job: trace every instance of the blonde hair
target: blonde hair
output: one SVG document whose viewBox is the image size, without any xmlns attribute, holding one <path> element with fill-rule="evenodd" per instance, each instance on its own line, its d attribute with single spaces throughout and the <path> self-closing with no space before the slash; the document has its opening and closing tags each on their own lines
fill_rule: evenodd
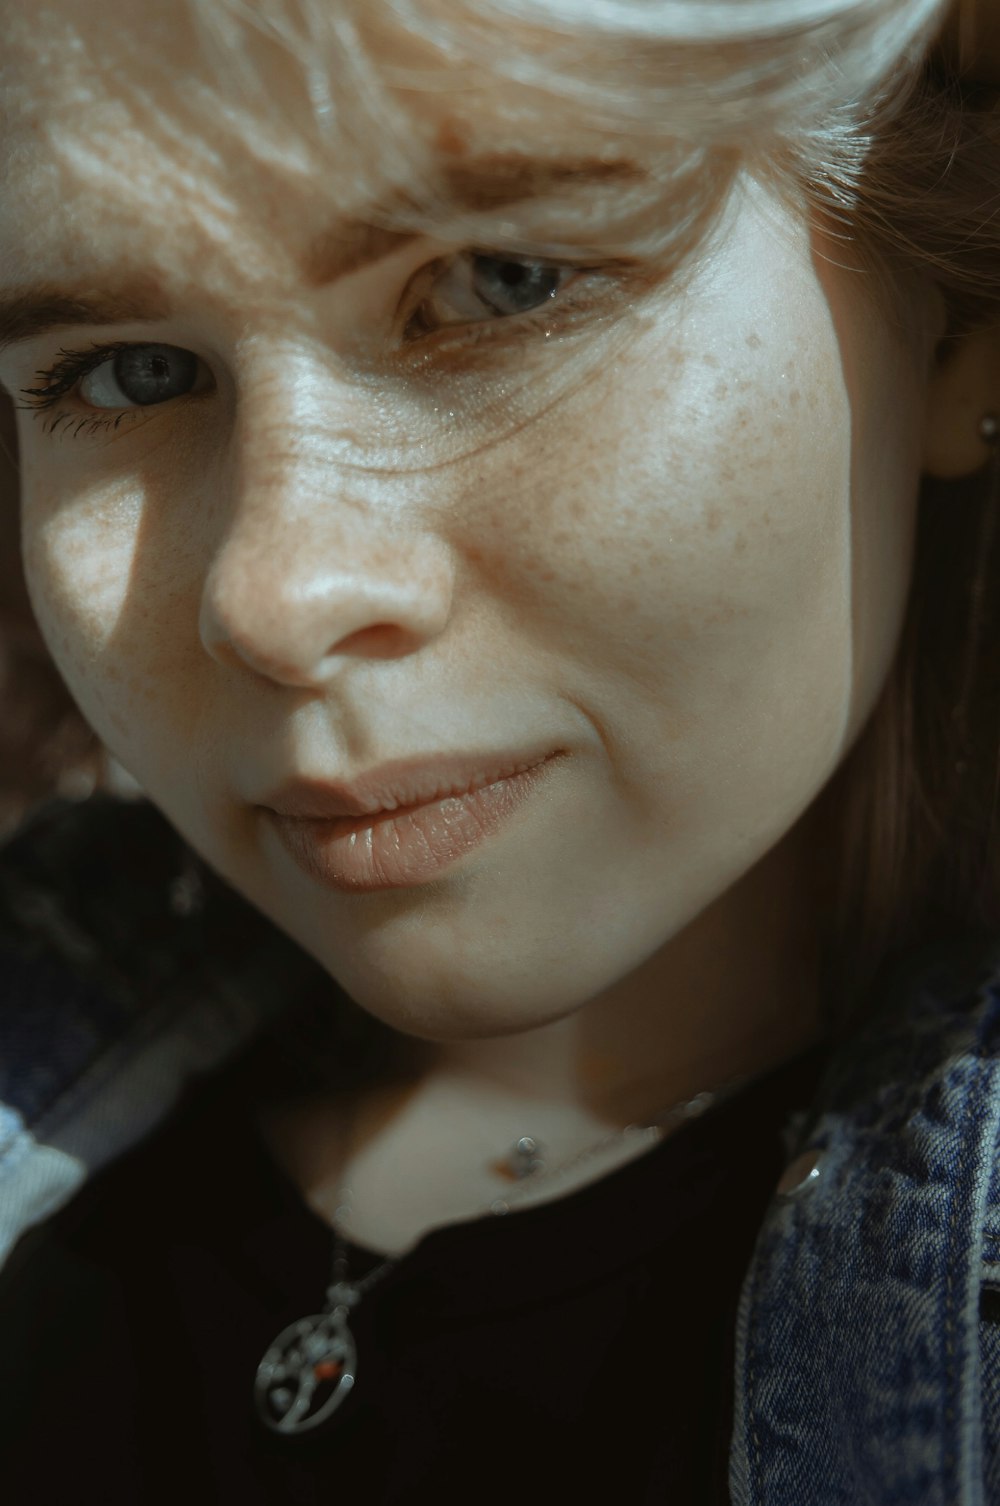
<svg viewBox="0 0 1000 1506">
<path fill-rule="evenodd" d="M 261 109 L 274 45 L 299 69 L 318 140 L 344 115 L 352 119 L 362 167 L 365 118 L 377 118 L 379 162 L 365 168 L 411 181 L 416 187 L 400 213 L 414 229 L 435 219 L 434 191 L 406 115 L 414 90 L 460 90 L 503 78 L 516 113 L 540 101 L 580 111 L 611 152 L 636 139 L 663 163 L 663 178 L 689 185 L 688 214 L 661 234 L 699 234 L 739 163 L 749 160 L 855 248 L 876 297 L 886 300 L 921 273 L 935 279 L 947 300 L 949 337 L 1000 320 L 1000 217 L 996 211 L 1000 132 L 995 90 L 965 78 L 956 66 L 940 0 L 381 0 L 267 0 L 187 0 L 185 13 L 197 44 L 228 80 L 245 90 L 247 112 Z M 843 1029 L 866 1006 L 881 965 L 914 943 L 961 930 L 995 931 L 1000 917 L 1000 863 L 994 842 L 1000 738 L 1000 577 L 990 490 L 976 477 L 962 483 L 922 483 L 913 584 L 897 656 L 877 708 L 817 802 L 831 874 L 825 982 L 829 1020 Z M 83 727 L 41 649 L 16 572 L 16 542 L 9 510 L 0 516 L 9 580 L 0 586 L 4 722 L 0 735 L 0 784 L 6 788 L 8 825 L 30 803 L 74 777 L 82 790 L 114 781 L 115 767 Z M 414 62 L 389 69 L 376 63 L 375 37 L 389 25 L 414 39 Z M 333 48 L 339 61 L 336 98 L 320 62 Z M 157 64 L 147 37 L 134 77 Z"/>
</svg>

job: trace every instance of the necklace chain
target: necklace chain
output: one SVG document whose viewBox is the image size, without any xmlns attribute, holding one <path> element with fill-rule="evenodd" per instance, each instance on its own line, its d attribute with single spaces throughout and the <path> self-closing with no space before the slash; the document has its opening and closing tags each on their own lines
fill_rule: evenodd
<svg viewBox="0 0 1000 1506">
<path fill-rule="evenodd" d="M 327 1421 L 353 1388 L 357 1370 L 357 1350 L 347 1318 L 367 1291 L 394 1269 L 400 1257 L 387 1258 L 356 1280 L 350 1280 L 347 1246 L 338 1226 L 338 1218 L 350 1216 L 351 1189 L 341 1187 L 333 1218 L 334 1249 L 332 1275 L 323 1312 L 301 1319 L 287 1326 L 274 1340 L 258 1366 L 254 1392 L 258 1416 L 270 1430 L 288 1435 L 308 1431 Z M 671 1124 L 700 1117 L 708 1108 L 729 1098 L 749 1081 L 747 1075 L 730 1080 L 714 1091 L 702 1091 L 669 1107 L 648 1125 L 631 1124 L 609 1135 L 547 1172 L 538 1142 L 532 1136 L 520 1136 L 508 1156 L 508 1171 L 521 1184 L 478 1210 L 483 1215 L 502 1215 L 541 1182 L 562 1181 L 579 1166 L 624 1140 L 650 1147 L 660 1141 Z"/>
<path fill-rule="evenodd" d="M 731 1096 L 749 1080 L 746 1075 L 729 1080 L 713 1091 L 702 1091 L 663 1110 L 647 1125 L 632 1123 L 619 1130 L 613 1131 L 551 1170 L 545 1171 L 538 1142 L 531 1136 L 521 1136 L 509 1154 L 509 1163 L 520 1185 L 477 1210 L 477 1215 L 503 1216 L 542 1182 L 563 1181 L 577 1168 L 624 1140 L 651 1147 L 662 1139 L 671 1125 L 700 1117 L 709 1108 Z M 349 1187 L 341 1187 L 333 1220 L 334 1242 L 334 1282 L 351 1285 L 359 1297 L 384 1274 L 394 1267 L 400 1257 L 390 1257 L 368 1272 L 364 1278 L 352 1283 L 348 1281 L 349 1266 L 346 1242 L 338 1227 L 338 1216 L 349 1217 L 352 1197 Z"/>
</svg>

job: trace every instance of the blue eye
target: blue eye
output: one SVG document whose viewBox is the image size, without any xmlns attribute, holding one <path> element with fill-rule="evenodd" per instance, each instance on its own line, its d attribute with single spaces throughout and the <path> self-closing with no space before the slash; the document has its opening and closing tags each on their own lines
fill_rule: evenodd
<svg viewBox="0 0 1000 1506">
<path fill-rule="evenodd" d="M 95 408 L 148 407 L 186 394 L 194 388 L 198 376 L 199 358 L 189 351 L 167 345 L 128 345 L 89 371 L 80 382 L 80 397 Z"/>
<path fill-rule="evenodd" d="M 422 289 L 422 300 L 407 325 L 406 334 L 409 340 L 460 326 L 500 324 L 544 309 L 546 316 L 557 314 L 566 288 L 579 277 L 581 269 L 570 265 L 487 252 L 468 251 L 431 265 Z"/>
<path fill-rule="evenodd" d="M 193 352 L 165 344 L 116 342 L 80 351 L 62 349 L 61 358 L 50 368 L 37 373 L 44 385 L 20 390 L 27 401 L 16 406 L 43 412 L 54 408 L 60 398 L 79 396 L 87 406 L 82 414 L 78 408 L 66 409 L 47 422 L 46 429 L 51 433 L 61 424 L 72 425 L 74 434 L 83 429 L 89 434 L 108 428 L 117 429 L 124 419 L 133 419 L 142 411 L 196 391 L 201 393 L 212 386 L 211 375 Z"/>
<path fill-rule="evenodd" d="M 566 270 L 538 262 L 525 262 L 478 254 L 471 259 L 471 283 L 473 291 L 482 301 L 499 314 L 517 314 L 535 309 L 556 296 Z"/>
</svg>

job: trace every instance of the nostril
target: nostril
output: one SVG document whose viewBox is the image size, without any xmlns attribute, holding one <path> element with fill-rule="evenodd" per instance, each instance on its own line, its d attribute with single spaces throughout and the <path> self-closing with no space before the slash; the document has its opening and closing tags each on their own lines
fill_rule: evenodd
<svg viewBox="0 0 1000 1506">
<path fill-rule="evenodd" d="M 334 651 L 339 656 L 343 654 L 376 659 L 385 659 L 399 657 L 414 650 L 421 640 L 418 635 L 392 623 L 376 623 L 354 631 L 338 642 Z"/>
<path fill-rule="evenodd" d="M 350 660 L 386 660 L 400 658 L 417 651 L 425 640 L 418 634 L 391 622 L 383 622 L 364 626 L 326 644 L 318 653 L 310 655 L 305 644 L 302 654 L 293 658 L 279 652 L 278 644 L 267 645 L 250 634 L 242 634 L 234 630 L 204 638 L 205 647 L 216 662 L 231 670 L 262 677 L 281 684 L 303 689 L 319 688 L 336 666 Z"/>
</svg>

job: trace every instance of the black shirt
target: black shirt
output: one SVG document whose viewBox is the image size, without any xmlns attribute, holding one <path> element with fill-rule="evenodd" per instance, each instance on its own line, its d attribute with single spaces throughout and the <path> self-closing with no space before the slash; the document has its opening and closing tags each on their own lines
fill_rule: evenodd
<svg viewBox="0 0 1000 1506">
<path fill-rule="evenodd" d="M 736 1304 L 762 1215 L 786 1160 L 781 1131 L 793 1109 L 807 1105 L 826 1056 L 817 1047 L 744 1089 L 625 1166 L 553 1202 L 434 1229 L 367 1293 L 351 1319 L 358 1350 L 357 1384 L 327 1425 L 297 1437 L 279 1437 L 259 1423 L 252 1394 L 257 1365 L 280 1329 L 321 1309 L 331 1270 L 332 1234 L 270 1157 L 254 1124 L 246 1061 L 203 1083 L 166 1127 L 94 1180 L 43 1230 L 25 1240 L 0 1281 L 0 1461 L 5 1497 L 21 1506 L 156 1506 L 186 1502 L 226 1506 L 330 1506 L 341 1500 L 368 1506 L 504 1502 L 635 1506 L 726 1502 Z M 352 1280 L 361 1277 L 382 1258 L 350 1246 Z"/>
</svg>

